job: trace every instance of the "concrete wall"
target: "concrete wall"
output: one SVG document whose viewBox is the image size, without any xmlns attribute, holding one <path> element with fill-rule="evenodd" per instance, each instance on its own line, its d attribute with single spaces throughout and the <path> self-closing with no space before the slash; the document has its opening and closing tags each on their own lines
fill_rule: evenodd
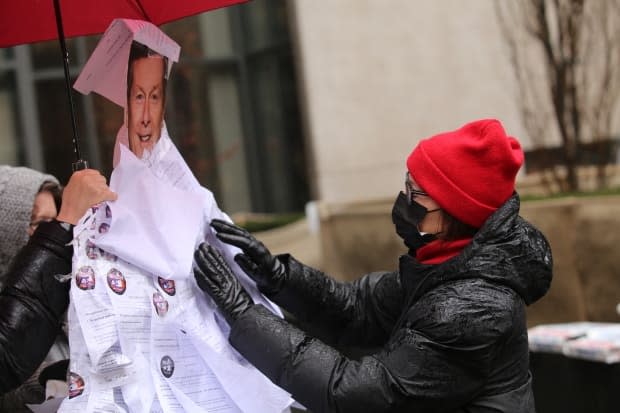
<svg viewBox="0 0 620 413">
<path fill-rule="evenodd" d="M 405 171 L 405 159 L 419 139 L 442 131 L 454 129 L 473 119 L 495 117 L 503 121 L 508 132 L 528 145 L 528 139 L 522 126 L 516 104 L 514 78 L 495 15 L 494 0 L 334 0 L 328 1 L 294 0 L 290 3 L 302 93 L 309 154 L 311 159 L 310 172 L 315 199 L 327 202 L 346 202 L 362 199 L 383 199 L 400 190 L 399 182 Z"/>
<path fill-rule="evenodd" d="M 619 322 L 620 318 L 616 312 L 616 306 L 620 301 L 620 255 L 617 248 L 620 243 L 620 196 L 590 198 L 568 198 L 559 200 L 522 202 L 521 214 L 545 233 L 552 247 L 554 260 L 554 277 L 550 291 L 543 299 L 528 308 L 528 320 L 530 325 L 581 320 L 608 321 Z M 320 240 L 323 270 L 339 279 L 352 280 L 365 273 L 377 270 L 391 270 L 397 268 L 398 255 L 407 252 L 394 231 L 390 215 L 393 200 L 323 204 L 319 206 L 321 225 Z"/>
</svg>

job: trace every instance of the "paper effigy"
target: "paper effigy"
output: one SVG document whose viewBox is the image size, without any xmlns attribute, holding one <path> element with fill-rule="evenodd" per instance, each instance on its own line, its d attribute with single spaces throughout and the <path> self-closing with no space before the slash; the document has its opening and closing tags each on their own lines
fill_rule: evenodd
<svg viewBox="0 0 620 413">
<path fill-rule="evenodd" d="M 60 412 L 268 412 L 283 412 L 292 402 L 289 394 L 277 387 L 238 354 L 228 343 L 228 326 L 218 313 L 215 304 L 197 286 L 192 273 L 193 251 L 200 242 L 206 241 L 220 249 L 254 300 L 277 312 L 277 308 L 260 294 L 251 280 L 241 271 L 232 258 L 239 250 L 218 242 L 208 224 L 212 218 L 229 219 L 217 206 L 211 193 L 199 185 L 178 153 L 165 131 L 147 160 L 139 160 L 122 144 L 121 159 L 113 173 L 110 186 L 119 196 L 118 200 L 93 207 L 74 229 L 74 257 L 70 292 L 69 325 L 70 356 L 69 395 L 62 403 Z"/>
</svg>

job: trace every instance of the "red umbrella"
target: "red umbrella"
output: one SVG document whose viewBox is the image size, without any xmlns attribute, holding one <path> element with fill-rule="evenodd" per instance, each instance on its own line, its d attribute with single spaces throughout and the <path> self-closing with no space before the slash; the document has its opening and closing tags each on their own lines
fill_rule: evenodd
<svg viewBox="0 0 620 413">
<path fill-rule="evenodd" d="M 45 0 L 12 0 L 3 2 L 0 14 L 0 47 L 6 47 L 58 38 L 64 63 L 65 77 L 73 129 L 73 143 L 77 161 L 73 165 L 74 170 L 86 168 L 86 162 L 81 159 L 70 83 L 69 66 L 69 58 L 64 38 L 85 35 L 103 33 L 115 18 L 124 18 L 144 20 L 159 25 L 203 12 L 244 2 L 249 0 L 67 0 Z"/>
</svg>

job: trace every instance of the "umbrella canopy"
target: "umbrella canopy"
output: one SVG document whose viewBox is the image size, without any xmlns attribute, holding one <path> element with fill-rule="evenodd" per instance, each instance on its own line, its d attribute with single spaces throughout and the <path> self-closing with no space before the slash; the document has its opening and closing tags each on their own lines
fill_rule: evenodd
<svg viewBox="0 0 620 413">
<path fill-rule="evenodd" d="M 123 18 L 143 20 L 159 25 L 199 13 L 248 1 L 249 0 L 178 0 L 174 1 L 166 0 L 61 0 L 60 3 L 65 37 L 96 34 L 104 32 L 114 18 Z M 56 39 L 58 37 L 53 0 L 35 0 L 17 1 L 3 1 L 0 17 L 0 47 L 7 47 L 27 43 Z"/>
<path fill-rule="evenodd" d="M 73 165 L 73 171 L 88 167 L 86 161 L 81 159 L 75 112 L 71 91 L 69 68 L 69 58 L 65 43 L 65 37 L 98 34 L 106 30 L 112 21 L 117 18 L 143 20 L 158 25 L 211 10 L 249 1 L 246 0 L 88 0 L 12 0 L 3 2 L 0 14 L 0 47 L 7 47 L 22 44 L 55 39 L 59 39 L 60 47 L 63 60 L 68 99 L 73 132 L 73 142 L 76 161 Z"/>
</svg>

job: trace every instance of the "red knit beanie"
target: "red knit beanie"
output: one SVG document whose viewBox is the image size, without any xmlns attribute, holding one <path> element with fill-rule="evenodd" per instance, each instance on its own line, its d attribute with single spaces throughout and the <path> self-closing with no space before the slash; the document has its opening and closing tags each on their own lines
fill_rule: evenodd
<svg viewBox="0 0 620 413">
<path fill-rule="evenodd" d="M 520 144 L 515 138 L 507 136 L 501 123 L 494 119 L 485 119 L 469 123 L 454 131 L 442 133 L 420 141 L 407 160 L 407 167 L 412 178 L 448 213 L 466 224 L 479 228 L 493 212 L 497 210 L 513 193 L 517 173 L 523 163 L 524 157 Z"/>
</svg>

